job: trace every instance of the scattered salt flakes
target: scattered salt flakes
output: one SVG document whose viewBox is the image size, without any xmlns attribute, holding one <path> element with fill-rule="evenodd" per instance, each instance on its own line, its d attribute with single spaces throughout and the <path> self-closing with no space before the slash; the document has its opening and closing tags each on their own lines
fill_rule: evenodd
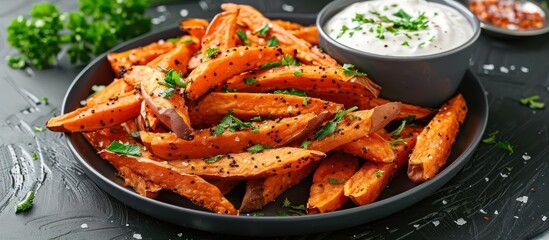
<svg viewBox="0 0 549 240">
<path fill-rule="evenodd" d="M 488 182 L 489 180 L 489 178 L 487 177 L 485 177 L 485 181 Z"/>
<path fill-rule="evenodd" d="M 234 141 L 237 142 L 241 141 L 240 140 L 238 136 L 236 137 L 235 137 Z"/>
<path fill-rule="evenodd" d="M 500 173 L 500 176 L 503 178 L 507 178 L 508 176 L 508 174 Z"/>
<path fill-rule="evenodd" d="M 515 66 L 513 65 L 511 65 L 510 68 L 510 70 L 515 70 Z"/>
<path fill-rule="evenodd" d="M 460 218 L 454 221 L 457 225 L 461 226 L 467 223 L 467 221 L 466 221 L 462 218 Z"/>
<path fill-rule="evenodd" d="M 526 67 L 521 67 L 520 70 L 525 73 L 528 73 L 529 71 L 530 70 Z"/>
<path fill-rule="evenodd" d="M 128 225 L 130 224 L 125 224 L 126 227 L 130 226 Z"/>
<path fill-rule="evenodd" d="M 448 202 L 446 200 L 442 200 L 443 205 L 446 205 Z"/>
<path fill-rule="evenodd" d="M 87 229 L 88 227 L 89 226 L 85 223 L 80 226 L 82 229 Z"/>
<path fill-rule="evenodd" d="M 159 18 L 152 18 L 151 20 L 152 24 L 157 25 L 161 23 L 163 21 Z"/>
<path fill-rule="evenodd" d="M 137 233 L 135 233 L 134 235 L 133 233 L 133 238 L 136 239 L 141 240 L 139 239 L 143 239 L 142 238 L 141 234 Z"/>
<path fill-rule="evenodd" d="M 498 215 L 499 213 L 496 209 L 494 212 L 495 215 Z"/>
<path fill-rule="evenodd" d="M 479 211 L 484 214 L 488 214 L 487 213 L 485 210 L 481 209 Z"/>
<path fill-rule="evenodd" d="M 386 230 L 389 230 L 389 227 L 386 227 Z"/>
<path fill-rule="evenodd" d="M 518 201 L 524 203 L 524 204 L 528 202 L 528 196 L 523 196 L 515 199 L 517 200 L 515 201 Z"/>
<path fill-rule="evenodd" d="M 531 159 L 531 156 L 530 156 L 526 153 L 521 157 L 526 161 Z"/>
<path fill-rule="evenodd" d="M 504 73 L 509 73 L 509 69 L 503 66 L 501 66 L 500 69 L 501 72 Z"/>
<path fill-rule="evenodd" d="M 182 237 L 183 233 L 178 233 L 177 235 L 178 237 Z"/>
<path fill-rule="evenodd" d="M 494 65 L 492 64 L 484 64 L 483 67 L 484 70 L 493 70 L 494 69 Z"/>
<path fill-rule="evenodd" d="M 440 223 L 440 221 L 436 220 L 437 221 L 433 221 L 432 223 L 434 226 L 438 226 Z"/>
<path fill-rule="evenodd" d="M 294 10 L 294 6 L 286 4 L 282 4 L 282 10 L 286 11 L 287 12 L 293 12 Z"/>
<path fill-rule="evenodd" d="M 186 9 L 181 9 L 179 13 L 181 17 L 187 17 L 189 13 L 190 12 Z"/>
<path fill-rule="evenodd" d="M 515 220 L 516 219 L 520 218 L 518 216 L 514 216 Z"/>
<path fill-rule="evenodd" d="M 547 219 L 547 217 L 542 215 L 542 221 L 546 221 Z"/>
<path fill-rule="evenodd" d="M 199 3 L 198 3 L 201 9 L 205 11 L 208 10 L 208 5 L 206 1 L 199 1 Z"/>
<path fill-rule="evenodd" d="M 420 225 L 418 224 L 414 224 L 413 227 L 417 229 Z"/>
<path fill-rule="evenodd" d="M 166 12 L 167 9 L 165 5 L 160 5 L 156 7 L 156 10 L 159 12 Z"/>
</svg>

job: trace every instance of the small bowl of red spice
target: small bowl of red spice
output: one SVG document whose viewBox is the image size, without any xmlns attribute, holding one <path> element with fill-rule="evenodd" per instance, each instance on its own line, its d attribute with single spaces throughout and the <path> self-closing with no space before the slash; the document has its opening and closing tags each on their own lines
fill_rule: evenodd
<svg viewBox="0 0 549 240">
<path fill-rule="evenodd" d="M 549 16 L 545 9 L 535 1 L 521 0 L 470 0 L 467 7 L 478 17 L 481 22 L 481 27 L 494 34 L 501 36 L 531 36 L 543 34 L 549 32 Z"/>
</svg>

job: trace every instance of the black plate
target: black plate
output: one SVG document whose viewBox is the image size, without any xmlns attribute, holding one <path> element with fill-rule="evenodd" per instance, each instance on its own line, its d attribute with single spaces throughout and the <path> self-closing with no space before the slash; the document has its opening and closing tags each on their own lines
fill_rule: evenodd
<svg viewBox="0 0 549 240">
<path fill-rule="evenodd" d="M 416 185 L 407 180 L 406 174 L 402 174 L 395 179 L 377 202 L 364 206 L 356 207 L 351 204 L 336 212 L 304 216 L 275 216 L 276 211 L 282 210 L 282 199 L 287 198 L 294 204 L 306 204 L 310 183 L 308 179 L 285 193 L 274 202 L 269 204 L 260 212 L 266 215 L 261 217 L 248 216 L 244 213 L 240 216 L 231 216 L 216 214 L 196 206 L 186 199 L 165 190 L 154 200 L 139 195 L 129 188 L 125 188 L 121 179 L 117 177 L 115 169 L 106 161 L 101 159 L 81 134 L 67 134 L 69 146 L 88 175 L 100 188 L 130 207 L 149 215 L 177 225 L 213 232 L 239 235 L 264 236 L 296 235 L 323 232 L 355 226 L 384 217 L 399 211 L 425 198 L 441 187 L 457 174 L 472 155 L 481 138 L 487 123 L 488 107 L 482 84 L 468 71 L 458 91 L 463 94 L 469 105 L 469 114 L 459 134 L 445 168 L 433 179 L 422 184 Z M 92 85 L 107 84 L 115 77 L 104 53 L 88 65 L 75 79 L 64 98 L 62 113 L 66 113 L 80 107 L 79 103 L 89 95 Z M 166 30 L 146 35 L 117 46 L 110 51 L 121 51 L 145 45 L 154 41 L 178 36 L 182 33 L 175 27 Z M 226 197 L 238 207 L 245 187 L 241 186 Z M 314 23 L 314 16 L 286 16 L 286 19 L 307 24 Z"/>
</svg>

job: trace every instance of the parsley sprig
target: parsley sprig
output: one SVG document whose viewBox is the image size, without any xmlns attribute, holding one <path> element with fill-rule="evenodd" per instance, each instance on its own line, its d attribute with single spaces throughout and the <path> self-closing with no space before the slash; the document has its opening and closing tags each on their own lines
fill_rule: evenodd
<svg viewBox="0 0 549 240">
<path fill-rule="evenodd" d="M 260 144 L 256 144 L 252 146 L 248 148 L 247 147 L 247 151 L 253 153 L 257 153 L 262 152 L 262 151 L 267 149 L 271 149 L 271 147 L 269 146 L 264 145 Z"/>
<path fill-rule="evenodd" d="M 299 66 L 300 64 L 300 62 L 292 56 L 288 54 L 286 54 L 282 59 L 280 62 L 268 62 L 263 65 L 260 67 L 261 69 L 272 68 L 282 66 Z"/>
<path fill-rule="evenodd" d="M 344 64 L 343 66 L 344 72 L 346 75 L 351 76 L 367 76 L 367 74 L 365 73 L 360 72 L 357 70 L 354 71 L 351 69 L 355 68 L 355 65 L 351 64 Z"/>
<path fill-rule="evenodd" d="M 514 153 L 514 148 L 512 144 L 508 141 L 500 141 L 496 142 L 497 138 L 498 133 L 499 135 L 499 129 L 488 134 L 488 137 L 482 139 L 482 142 L 489 144 L 493 144 L 495 143 L 497 147 L 508 151 L 510 152 L 510 154 Z"/>
<path fill-rule="evenodd" d="M 139 147 L 139 145 L 127 143 L 123 143 L 119 141 L 113 141 L 106 149 L 106 150 L 117 154 L 124 155 L 137 156 L 141 156 L 141 147 Z"/>
<path fill-rule="evenodd" d="M 25 196 L 20 202 L 16 204 L 15 209 L 16 213 L 18 213 L 26 211 L 32 208 L 33 206 L 33 201 L 35 197 L 35 192 L 31 190 Z"/>
<path fill-rule="evenodd" d="M 299 89 L 290 88 L 292 89 L 278 90 L 273 91 L 273 93 L 278 94 L 282 94 L 293 95 L 303 97 L 308 97 L 307 93 L 305 91 L 297 90 Z"/>
<path fill-rule="evenodd" d="M 393 136 L 399 136 L 404 128 L 406 124 L 410 123 L 415 119 L 415 115 L 411 115 L 403 119 L 401 123 L 397 129 L 390 134 Z"/>
<path fill-rule="evenodd" d="M 231 109 L 228 114 L 224 115 L 217 126 L 216 127 L 214 132 L 214 136 L 218 136 L 223 133 L 228 128 L 230 132 L 234 132 L 240 130 L 253 128 L 253 124 L 250 122 L 245 122 L 241 120 L 233 115 L 233 111 Z"/>
<path fill-rule="evenodd" d="M 325 124 L 319 131 L 314 134 L 312 138 L 316 140 L 320 140 L 324 138 L 335 131 L 336 129 L 337 124 L 342 121 L 345 115 L 358 109 L 358 107 L 354 106 L 354 107 L 347 109 L 343 111 L 338 111 L 335 116 L 333 120 Z"/>
<path fill-rule="evenodd" d="M 176 87 L 185 88 L 186 84 L 182 77 L 182 76 L 181 72 L 178 72 L 173 69 L 170 69 L 166 70 L 162 68 L 158 67 L 160 69 L 166 73 L 163 81 L 159 81 L 158 84 L 167 87 L 168 89 L 161 93 L 160 96 L 169 99 L 171 99 L 172 94 L 175 93 L 175 89 Z"/>
<path fill-rule="evenodd" d="M 524 105 L 528 105 L 529 108 L 534 109 L 542 109 L 545 107 L 545 103 L 543 102 L 538 101 L 540 97 L 538 95 L 534 95 L 532 96 L 520 99 L 520 103 Z"/>
</svg>

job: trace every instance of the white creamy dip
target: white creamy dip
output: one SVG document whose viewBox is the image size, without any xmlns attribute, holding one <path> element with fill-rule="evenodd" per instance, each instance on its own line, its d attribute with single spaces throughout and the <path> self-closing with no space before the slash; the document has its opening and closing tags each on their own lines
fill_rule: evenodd
<svg viewBox="0 0 549 240">
<path fill-rule="evenodd" d="M 469 40 L 473 34 L 473 28 L 466 18 L 455 9 L 438 3 L 428 2 L 424 0 L 375 0 L 355 3 L 347 7 L 330 19 L 324 27 L 329 36 L 346 46 L 370 53 L 393 56 L 413 56 L 426 55 L 443 52 L 457 47 Z"/>
</svg>

